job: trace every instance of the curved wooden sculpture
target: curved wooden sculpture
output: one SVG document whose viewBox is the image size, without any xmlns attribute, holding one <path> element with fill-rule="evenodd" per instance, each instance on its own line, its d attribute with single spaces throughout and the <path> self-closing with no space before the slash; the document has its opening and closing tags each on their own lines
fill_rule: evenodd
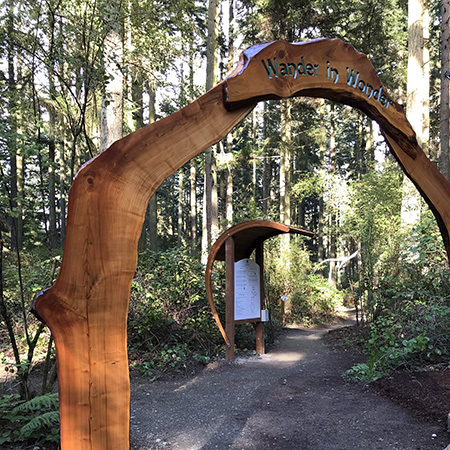
<svg viewBox="0 0 450 450">
<path fill-rule="evenodd" d="M 337 40 L 324 39 L 298 44 L 279 42 L 257 45 L 245 51 L 237 68 L 229 77 L 193 103 L 170 116 L 129 135 L 89 162 L 80 170 L 70 191 L 65 250 L 60 272 L 54 286 L 36 297 L 34 310 L 50 327 L 55 337 L 58 365 L 62 449 L 120 450 L 129 448 L 129 424 L 130 412 L 128 367 L 126 341 L 126 324 L 130 287 L 137 263 L 137 245 L 148 201 L 163 180 L 192 158 L 223 137 L 248 114 L 258 100 L 303 95 L 327 98 L 359 108 L 379 123 L 388 143 L 405 172 L 413 181 L 435 213 L 449 255 L 450 201 L 450 185 L 422 152 L 401 107 L 392 101 L 367 58 L 349 45 Z"/>
<path fill-rule="evenodd" d="M 225 261 L 225 245 L 228 238 L 234 237 L 235 259 L 237 261 L 244 258 L 249 258 L 259 242 L 263 242 L 271 237 L 286 233 L 298 234 L 310 237 L 316 236 L 312 232 L 298 228 L 271 221 L 257 220 L 240 223 L 226 230 L 213 244 L 209 253 L 205 271 L 205 283 L 207 299 L 218 328 L 224 340 L 227 347 L 231 346 L 230 340 L 223 326 L 215 306 L 212 291 L 212 279 L 213 265 L 216 260 Z"/>
</svg>

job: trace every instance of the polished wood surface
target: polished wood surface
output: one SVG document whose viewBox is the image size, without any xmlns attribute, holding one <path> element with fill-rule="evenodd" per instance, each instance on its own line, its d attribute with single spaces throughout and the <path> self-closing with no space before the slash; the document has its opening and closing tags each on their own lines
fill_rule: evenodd
<svg viewBox="0 0 450 450">
<path fill-rule="evenodd" d="M 137 246 L 148 201 L 158 187 L 167 177 L 192 158 L 226 135 L 253 107 L 245 107 L 231 113 L 223 106 L 222 86 L 219 85 L 185 108 L 118 141 L 83 167 L 77 175 L 69 194 L 66 241 L 61 269 L 55 284 L 36 298 L 34 310 L 51 327 L 57 349 L 62 449 L 120 450 L 129 448 L 130 395 L 126 335 L 126 323 L 131 282 L 137 265 Z"/>
<path fill-rule="evenodd" d="M 216 260 L 225 261 L 229 265 L 232 258 L 233 266 L 235 261 L 249 257 L 255 248 L 265 240 L 277 235 L 287 233 L 298 234 L 313 238 L 315 233 L 295 227 L 282 224 L 277 222 L 261 220 L 243 222 L 227 229 L 213 244 L 209 253 L 205 271 L 205 282 L 207 298 L 214 318 L 217 326 L 225 342 L 226 346 L 227 352 L 231 352 L 230 347 L 234 346 L 234 335 L 232 338 L 224 328 L 216 309 L 212 292 L 212 281 L 213 265 Z M 226 259 L 226 244 L 229 238 L 233 238 L 233 257 Z M 227 320 L 231 316 L 227 314 Z M 232 289 L 231 285 L 228 289 Z"/>
<path fill-rule="evenodd" d="M 439 224 L 448 254 L 450 254 L 449 232 L 450 224 L 450 184 L 431 163 L 421 150 L 400 105 L 394 102 L 382 84 L 370 62 L 350 45 L 337 40 L 322 39 L 298 44 L 278 42 L 253 46 L 244 53 L 235 71 L 223 82 L 185 108 L 124 138 L 90 161 L 80 170 L 70 191 L 66 241 L 61 269 L 54 286 L 37 296 L 33 309 L 50 326 L 55 338 L 58 363 L 62 449 L 120 450 L 129 448 L 129 424 L 130 412 L 128 367 L 126 341 L 126 323 L 130 288 L 137 262 L 137 244 L 149 199 L 164 180 L 189 160 L 222 138 L 247 115 L 259 100 L 302 95 L 327 98 L 359 108 L 379 123 L 389 145 L 405 172 L 416 185 L 432 209 Z"/>
</svg>

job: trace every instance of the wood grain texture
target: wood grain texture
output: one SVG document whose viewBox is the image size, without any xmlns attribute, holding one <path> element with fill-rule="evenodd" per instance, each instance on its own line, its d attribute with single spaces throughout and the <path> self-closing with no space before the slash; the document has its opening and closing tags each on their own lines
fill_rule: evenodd
<svg viewBox="0 0 450 450">
<path fill-rule="evenodd" d="M 233 239 L 233 259 L 232 263 L 241 259 L 249 257 L 255 248 L 269 238 L 284 233 L 300 234 L 309 237 L 314 237 L 314 233 L 300 228 L 285 225 L 277 222 L 261 220 L 253 220 L 240 223 L 226 230 L 213 244 L 210 250 L 205 270 L 205 283 L 207 299 L 217 326 L 225 342 L 228 351 L 230 351 L 230 347 L 234 345 L 234 338 L 232 345 L 232 340 L 224 328 L 222 324 L 215 305 L 212 292 L 212 281 L 213 265 L 216 260 L 226 261 L 226 243 L 231 236 Z"/>
<path fill-rule="evenodd" d="M 351 46 L 340 41 L 324 39 L 297 44 L 278 42 L 254 46 L 244 53 L 236 70 L 223 82 L 185 108 L 118 141 L 83 167 L 78 174 L 70 191 L 65 249 L 61 269 L 54 286 L 38 295 L 33 309 L 49 325 L 55 338 L 58 363 L 62 450 L 121 450 L 129 448 L 129 426 L 130 410 L 128 364 L 126 342 L 126 323 L 130 288 L 137 262 L 137 244 L 149 199 L 164 180 L 189 160 L 226 135 L 253 107 L 258 100 L 303 95 L 326 98 L 359 108 L 379 123 L 389 145 L 402 167 L 421 192 L 435 213 L 449 256 L 450 200 L 450 184 L 429 161 L 417 144 L 414 132 L 405 117 L 401 106 L 392 101 L 367 58 Z M 347 84 L 347 68 L 359 73 L 357 81 Z M 267 71 L 262 62 L 275 64 L 275 57 L 279 68 L 277 74 Z"/>
<path fill-rule="evenodd" d="M 227 108 L 231 110 L 258 100 L 305 96 L 325 98 L 358 108 L 378 123 L 391 150 L 407 176 L 412 180 L 432 210 L 439 225 L 448 256 L 450 257 L 450 183 L 429 160 L 418 144 L 415 133 L 405 115 L 402 106 L 393 100 L 379 78 L 375 69 L 364 54 L 356 50 L 353 46 L 338 39 L 317 39 L 317 40 L 291 44 L 279 41 L 256 45 L 244 51 L 236 68 L 224 82 L 224 97 Z M 308 75 L 307 64 L 311 65 Z"/>
<path fill-rule="evenodd" d="M 222 86 L 218 85 L 198 100 L 167 118 L 141 129 L 119 141 L 85 165 L 78 174 L 70 191 L 65 249 L 61 269 L 54 286 L 37 297 L 34 306 L 35 312 L 51 327 L 57 350 L 60 403 L 62 449 L 129 449 L 129 427 L 130 411 L 128 363 L 126 341 L 126 323 L 131 282 L 137 265 L 137 246 L 148 201 L 158 187 L 167 177 L 192 158 L 220 139 L 250 112 L 252 105 L 231 113 L 223 107 Z"/>
</svg>

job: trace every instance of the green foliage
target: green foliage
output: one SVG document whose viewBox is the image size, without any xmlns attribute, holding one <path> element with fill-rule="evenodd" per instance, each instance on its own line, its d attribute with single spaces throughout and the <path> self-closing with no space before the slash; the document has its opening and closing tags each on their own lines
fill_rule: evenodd
<svg viewBox="0 0 450 450">
<path fill-rule="evenodd" d="M 292 189 L 293 194 L 301 201 L 309 197 L 313 197 L 314 196 L 318 197 L 323 194 L 323 188 L 324 190 L 323 181 L 324 181 L 321 176 L 315 173 L 309 174 L 307 173 L 300 178 L 297 182 Z"/>
<path fill-rule="evenodd" d="M 420 222 L 414 229 L 410 238 L 405 244 L 405 248 L 401 258 L 401 279 L 408 280 L 414 284 L 417 282 L 417 287 L 421 289 L 425 289 L 437 296 L 446 297 L 450 297 L 450 273 L 446 251 L 444 247 L 441 235 L 436 222 L 430 210 L 426 210 L 423 214 Z"/>
<path fill-rule="evenodd" d="M 347 372 L 348 376 L 359 379 L 369 380 L 376 379 L 399 367 L 407 367 L 443 365 L 448 366 L 450 359 L 450 336 L 448 332 L 450 325 L 450 291 L 448 281 L 450 273 L 436 225 L 431 216 L 427 212 L 409 240 L 409 246 L 402 255 L 399 277 L 388 276 L 381 280 L 374 294 L 376 313 L 370 327 L 370 336 L 366 345 L 367 362 L 356 366 Z"/>
<path fill-rule="evenodd" d="M 341 239 L 353 240 L 360 243 L 360 256 L 361 263 L 358 273 L 357 295 L 360 300 L 367 319 L 371 319 L 375 313 L 376 301 L 373 294 L 377 284 L 377 280 L 385 276 L 396 274 L 398 270 L 402 243 L 404 238 L 400 224 L 400 217 L 402 197 L 401 193 L 402 179 L 400 171 L 387 160 L 382 170 L 374 169 L 370 170 L 358 180 L 353 181 L 350 185 L 349 207 L 340 228 Z"/>
<path fill-rule="evenodd" d="M 173 250 L 165 252 L 147 252 L 140 255 L 138 267 L 132 286 L 128 327 L 128 340 L 132 365 L 143 373 L 152 377 L 157 377 L 169 368 L 175 369 L 184 367 L 195 354 L 195 361 L 207 362 L 216 355 L 220 348 L 221 342 L 207 302 L 204 281 L 204 267 L 185 250 Z"/>
<path fill-rule="evenodd" d="M 279 299 L 283 296 L 288 296 L 288 319 L 297 322 L 306 324 L 330 321 L 336 314 L 337 308 L 343 304 L 343 293 L 329 285 L 328 281 L 322 275 L 312 272 L 313 267 L 310 260 L 310 253 L 303 248 L 303 240 L 300 238 L 292 239 L 288 250 L 281 254 L 278 240 L 273 240 L 271 244 L 266 245 L 265 264 L 267 297 L 273 300 Z"/>
<path fill-rule="evenodd" d="M 424 301 L 415 300 L 404 303 L 405 315 L 401 314 L 397 315 L 388 310 L 384 311 L 383 315 L 370 324 L 370 337 L 366 346 L 367 362 L 355 366 L 345 373 L 349 377 L 365 381 L 375 380 L 397 368 L 433 365 L 440 363 L 447 365 L 450 358 L 449 344 L 450 338 L 447 331 L 450 324 L 450 308 L 442 301 L 432 301 L 427 305 Z"/>
<path fill-rule="evenodd" d="M 2 426 L 2 432 L 0 432 L 0 445 L 20 443 L 37 444 L 45 444 L 46 448 L 51 448 L 56 447 L 59 442 L 59 405 L 58 394 L 54 393 L 36 397 L 28 401 L 21 400 L 19 395 L 16 394 L 0 396 L 0 423 Z"/>
<path fill-rule="evenodd" d="M 330 285 L 327 279 L 319 274 L 309 274 L 306 278 L 298 283 L 296 292 L 292 295 L 292 305 L 291 314 L 293 319 L 305 323 L 318 323 L 331 320 L 336 314 L 337 308 L 343 304 L 343 292 Z"/>
<path fill-rule="evenodd" d="M 18 375 L 18 380 L 21 384 L 21 393 L 28 398 L 28 376 L 36 363 L 44 360 L 47 354 L 50 335 L 50 331 L 29 312 L 29 306 L 35 293 L 51 285 L 55 270 L 60 258 L 56 257 L 51 259 L 38 249 L 31 252 L 20 252 L 20 272 L 21 276 L 19 279 L 19 263 L 16 255 L 11 252 L 6 254 L 3 260 L 3 286 L 4 290 L 2 298 L 6 314 L 14 325 L 13 332 L 15 341 L 11 343 L 11 335 L 6 333 L 6 329 L 0 333 L 0 356 L 5 366 L 5 370 L 12 374 Z M 10 349 L 16 346 L 20 361 L 19 362 Z M 0 323 L 3 329 L 5 317 L 0 316 Z"/>
</svg>

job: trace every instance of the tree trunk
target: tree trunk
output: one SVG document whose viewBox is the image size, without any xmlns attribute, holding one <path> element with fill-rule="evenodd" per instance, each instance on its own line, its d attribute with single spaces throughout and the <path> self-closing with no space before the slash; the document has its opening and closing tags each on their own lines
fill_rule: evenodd
<svg viewBox="0 0 450 450">
<path fill-rule="evenodd" d="M 190 232 L 191 240 L 191 251 L 193 252 L 196 246 L 197 236 L 197 212 L 196 189 L 196 162 L 194 158 L 190 162 L 190 222 L 191 234 Z"/>
<path fill-rule="evenodd" d="M 14 213 L 11 220 L 11 249 L 20 249 L 22 244 L 22 232 L 19 217 L 22 213 L 18 209 L 18 170 L 17 159 L 18 149 L 17 134 L 18 130 L 17 117 L 17 95 L 16 74 L 15 61 L 16 51 L 14 41 L 14 2 L 10 1 L 7 6 L 8 10 L 7 15 L 7 53 L 8 75 L 7 85 L 8 91 L 8 122 L 9 132 L 7 136 L 7 143 L 9 152 L 10 164 L 10 181 L 9 188 L 10 200 L 10 206 Z"/>
<path fill-rule="evenodd" d="M 48 184 L 49 230 L 49 246 L 51 250 L 57 248 L 57 230 L 56 207 L 56 186 L 55 161 L 57 126 L 57 114 L 54 106 L 56 89 L 54 77 L 55 69 L 54 47 L 55 33 L 55 21 L 54 12 L 49 8 L 48 14 L 49 32 L 48 76 L 49 90 L 49 100 L 47 107 L 49 118 L 48 124 L 49 128 L 49 142 L 48 149 L 49 153 L 48 172 Z"/>
<path fill-rule="evenodd" d="M 143 78 L 137 70 L 132 70 L 133 74 L 129 83 L 131 86 L 131 126 L 133 131 L 140 129 L 144 126 L 144 113 L 143 90 Z M 148 220 L 145 220 L 142 230 L 138 245 L 138 250 L 141 252 L 147 250 L 147 236 Z"/>
<path fill-rule="evenodd" d="M 116 141 L 122 138 L 123 132 L 123 76 L 121 68 L 123 57 L 123 29 L 118 16 L 118 11 L 113 10 L 120 7 L 119 5 L 113 5 L 112 11 L 110 16 L 105 18 L 106 26 L 106 35 L 104 43 L 104 62 L 105 72 L 109 79 L 105 86 L 102 96 L 101 119 L 101 135 L 100 139 L 102 152 L 108 148 Z"/>
<path fill-rule="evenodd" d="M 424 49 L 425 45 L 424 38 L 424 16 L 426 9 L 425 4 L 425 0 L 408 0 L 408 61 L 407 84 L 407 117 L 416 133 L 417 139 L 419 144 L 424 151 L 428 154 L 428 139 L 429 133 L 427 129 L 424 133 L 425 126 L 424 117 L 426 122 L 428 115 L 423 112 L 424 105 L 428 102 L 429 90 L 429 79 L 425 79 L 424 66 L 428 67 L 428 60 L 424 65 Z M 401 219 L 403 224 L 411 226 L 415 225 L 420 219 L 420 212 L 421 208 L 420 199 L 420 195 L 407 177 L 404 177 Z"/>
<path fill-rule="evenodd" d="M 208 251 L 212 242 L 213 236 L 217 234 L 217 217 L 213 215 L 218 213 L 216 211 L 217 199 L 217 191 L 214 195 L 213 190 L 217 188 L 214 186 L 215 164 L 211 147 L 205 151 L 204 201 L 203 212 L 202 243 L 202 261 L 206 262 Z M 217 37 L 218 0 L 209 0 L 208 7 L 208 35 L 206 53 L 207 58 L 206 77 L 206 91 L 209 91 L 215 83 L 216 75 L 216 59 Z M 216 205 L 214 205 L 214 197 L 216 200 Z"/>
<path fill-rule="evenodd" d="M 365 143 L 366 165 L 366 169 L 373 169 L 375 165 L 375 145 L 373 133 L 373 125 L 372 121 L 368 117 L 364 132 L 365 134 L 365 140 L 364 138 Z"/>
<path fill-rule="evenodd" d="M 225 146 L 228 157 L 227 158 L 227 165 L 224 176 L 225 178 L 225 206 L 224 208 L 225 222 L 229 227 L 233 222 L 233 179 L 232 168 L 233 158 L 232 154 L 233 150 L 233 136 L 231 132 L 226 138 L 226 146 Z M 228 5 L 229 9 L 228 24 L 228 73 L 230 73 L 234 66 L 235 44 L 234 39 L 235 41 L 234 4 L 234 0 L 229 0 Z"/>
<path fill-rule="evenodd" d="M 283 100 L 281 103 L 281 133 L 280 156 L 280 176 L 279 181 L 280 203 L 280 222 L 284 225 L 291 225 L 291 220 L 290 190 L 291 188 L 290 178 L 291 164 L 292 140 L 292 129 L 291 106 L 290 100 Z M 280 237 L 281 241 L 281 249 L 282 253 L 288 250 L 290 240 L 288 232 Z"/>
<path fill-rule="evenodd" d="M 326 138 L 325 115 L 326 106 L 323 100 L 320 103 L 320 147 L 319 151 L 320 163 L 320 174 L 323 183 L 325 180 L 325 150 Z M 317 240 L 318 246 L 318 262 L 322 262 L 325 258 L 324 237 L 324 222 L 325 210 L 324 212 L 325 204 L 323 194 L 322 192 L 319 197 L 318 224 Z"/>
<path fill-rule="evenodd" d="M 59 157 L 59 195 L 60 217 L 60 245 L 63 249 L 66 235 L 66 177 L 66 169 L 65 148 L 65 144 L 63 138 L 61 143 Z"/>
<path fill-rule="evenodd" d="M 449 84 L 450 72 L 450 26 L 449 22 L 450 16 L 450 5 L 449 0 L 441 0 L 441 13 L 442 17 L 441 28 L 441 68 L 440 75 L 441 81 L 440 104 L 440 132 L 439 167 L 444 176 L 450 180 L 450 162 L 449 155 L 450 125 Z"/>
<path fill-rule="evenodd" d="M 365 162 L 365 156 L 363 153 L 363 148 L 365 147 L 364 140 L 365 136 L 364 129 L 364 122 L 365 116 L 361 113 L 357 114 L 358 119 L 357 124 L 358 122 L 358 126 L 357 141 L 354 147 L 354 155 L 356 162 L 356 171 L 357 171 L 356 175 L 357 179 L 361 179 L 362 175 L 365 173 L 367 168 Z"/>
<path fill-rule="evenodd" d="M 55 184 L 56 180 L 55 173 L 55 134 L 53 134 L 53 138 L 50 139 L 49 146 L 49 153 L 48 180 L 49 184 L 48 189 L 49 217 L 49 245 L 50 249 L 55 249 L 57 246 L 57 231 L 56 208 L 56 189 Z"/>
<path fill-rule="evenodd" d="M 228 226 L 232 225 L 233 223 L 233 197 L 232 199 L 233 191 L 233 179 L 231 167 L 228 167 L 226 171 L 226 221 Z"/>
<path fill-rule="evenodd" d="M 335 126 L 335 113 L 334 104 L 330 104 L 329 144 L 330 172 L 334 177 L 336 171 L 336 149 Z M 336 203 L 337 199 L 335 197 L 331 202 L 331 212 L 329 220 L 329 249 L 328 258 L 332 259 L 337 257 L 336 238 L 336 224 L 337 226 L 336 213 L 337 208 Z M 329 272 L 329 284 L 336 287 L 336 261 L 330 261 Z"/>
<path fill-rule="evenodd" d="M 422 133 L 423 123 L 422 111 L 423 101 L 423 91 L 425 82 L 423 69 L 424 65 L 424 56 L 423 52 L 424 46 L 423 23 L 424 0 L 408 0 L 408 56 L 407 89 L 407 117 L 416 133 L 419 144 L 422 148 L 423 142 L 423 137 Z"/>
<path fill-rule="evenodd" d="M 422 121 L 422 128 L 421 132 L 422 136 L 422 148 L 426 155 L 430 157 L 430 81 L 430 52 L 429 48 L 430 36 L 430 18 L 429 14 L 428 1 L 424 0 L 424 6 L 422 19 L 423 27 L 423 38 L 424 42 L 423 49 L 423 74 L 424 82 L 422 88 Z M 434 156 L 431 160 L 437 160 Z"/>
<path fill-rule="evenodd" d="M 234 19 L 234 0 L 229 0 L 228 3 L 229 8 L 228 25 L 228 73 L 232 73 L 231 72 L 234 66 L 234 57 L 235 51 L 234 42 L 235 38 Z"/>
<path fill-rule="evenodd" d="M 150 199 L 148 207 L 147 214 L 149 218 L 148 236 L 149 242 L 149 247 L 151 251 L 158 251 L 158 239 L 157 226 L 158 222 L 157 205 L 157 192 L 155 191 L 154 195 Z M 150 77 L 148 84 L 149 96 L 149 124 L 154 123 L 156 118 L 156 92 L 155 81 Z"/>
<path fill-rule="evenodd" d="M 181 248 L 183 241 L 183 185 L 184 175 L 183 171 L 183 167 L 179 169 L 178 184 L 178 208 L 177 231 L 177 244 L 178 248 Z"/>
<path fill-rule="evenodd" d="M 196 192 L 197 188 L 197 167 L 196 160 L 194 157 L 190 162 L 190 221 L 191 255 L 195 254 L 197 247 L 197 196 Z M 195 37 L 191 36 L 189 48 L 189 98 L 191 102 L 194 100 L 194 38 Z"/>
</svg>

